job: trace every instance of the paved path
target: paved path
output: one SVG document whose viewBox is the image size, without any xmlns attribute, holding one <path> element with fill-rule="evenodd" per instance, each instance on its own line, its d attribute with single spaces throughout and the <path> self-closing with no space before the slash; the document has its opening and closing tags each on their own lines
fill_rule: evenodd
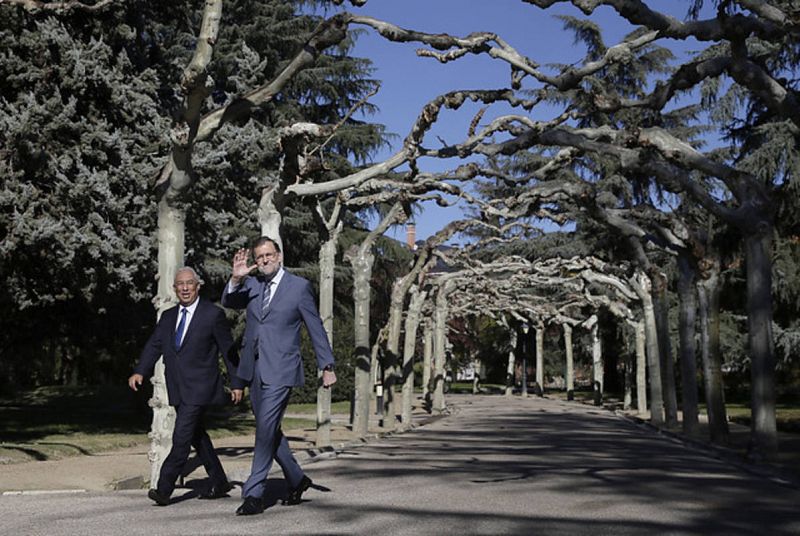
<svg viewBox="0 0 800 536">
<path fill-rule="evenodd" d="M 232 514 L 240 502 L 238 495 L 211 502 L 188 498 L 163 508 L 153 506 L 142 490 L 83 494 L 0 497 L 0 534 L 163 535 L 206 534 L 545 534 L 726 534 L 800 534 L 800 490 L 744 471 L 603 410 L 546 399 L 507 399 L 497 396 L 459 397 L 456 413 L 409 432 L 371 441 L 304 467 L 316 484 L 300 506 L 275 505 L 286 487 L 279 472 L 270 475 L 270 506 L 262 516 L 237 517 Z"/>
</svg>

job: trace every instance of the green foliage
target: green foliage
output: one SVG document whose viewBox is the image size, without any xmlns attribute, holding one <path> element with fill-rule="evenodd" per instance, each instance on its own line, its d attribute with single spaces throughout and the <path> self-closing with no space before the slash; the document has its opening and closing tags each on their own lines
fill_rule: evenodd
<svg viewBox="0 0 800 536">
<path fill-rule="evenodd" d="M 131 0 L 103 13 L 56 16 L 29 13 L 14 7 L 0 6 L 0 171 L 5 179 L 0 191 L 0 276 L 4 283 L 0 303 L 6 313 L 0 321 L 0 391 L 18 385 L 124 381 L 156 317 L 148 300 L 155 292 L 156 254 L 156 200 L 152 182 L 169 156 L 169 131 L 183 104 L 177 83 L 193 52 L 203 5 L 183 0 L 161 3 Z M 224 126 L 210 142 L 197 145 L 192 162 L 198 179 L 185 203 L 187 216 L 186 263 L 197 267 L 206 281 L 202 296 L 216 299 L 229 272 L 231 253 L 257 234 L 256 208 L 262 188 L 276 179 L 279 156 L 274 128 L 299 120 L 334 124 L 374 86 L 369 61 L 347 56 L 349 44 L 322 55 L 317 64 L 292 81 L 288 89 L 245 121 Z M 320 19 L 297 13 L 301 2 L 226 2 L 210 72 L 215 86 L 204 107 L 207 112 L 270 80 L 299 50 Z M 348 171 L 347 158 L 363 159 L 381 143 L 382 128 L 349 119 L 319 153 L 332 173 Z M 319 242 L 305 206 L 293 201 L 286 216 L 287 263 L 301 271 L 315 263 Z"/>
</svg>

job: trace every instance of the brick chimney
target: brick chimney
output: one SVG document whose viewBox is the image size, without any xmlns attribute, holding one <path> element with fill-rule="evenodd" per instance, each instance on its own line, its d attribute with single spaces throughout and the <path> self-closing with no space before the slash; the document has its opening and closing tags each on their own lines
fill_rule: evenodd
<svg viewBox="0 0 800 536">
<path fill-rule="evenodd" d="M 416 251 L 416 232 L 414 224 L 406 224 L 406 241 L 407 245 L 412 251 Z"/>
</svg>

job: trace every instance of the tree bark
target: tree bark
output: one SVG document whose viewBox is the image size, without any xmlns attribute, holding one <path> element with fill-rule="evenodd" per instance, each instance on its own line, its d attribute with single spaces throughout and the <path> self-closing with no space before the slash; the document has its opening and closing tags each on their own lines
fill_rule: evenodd
<svg viewBox="0 0 800 536">
<path fill-rule="evenodd" d="M 775 362 L 772 326 L 772 275 L 771 250 L 772 228 L 770 227 L 758 233 L 747 234 L 744 239 L 747 265 L 747 291 L 748 333 L 751 361 L 751 391 L 752 403 L 750 456 L 755 460 L 776 458 L 778 448 L 775 407 Z"/>
<path fill-rule="evenodd" d="M 647 388 L 646 369 L 647 365 L 646 348 L 646 333 L 644 320 L 640 320 L 635 323 L 636 355 L 636 377 L 637 399 L 637 412 L 643 415 L 647 410 Z"/>
<path fill-rule="evenodd" d="M 327 238 L 320 247 L 319 258 L 320 274 L 319 278 L 320 298 L 320 315 L 330 343 L 333 348 L 333 317 L 335 257 L 339 235 L 343 226 L 340 220 L 329 231 Z M 331 388 L 323 388 L 321 380 L 322 371 L 318 371 L 317 408 L 317 423 L 315 443 L 317 447 L 327 447 L 331 445 Z"/>
<path fill-rule="evenodd" d="M 703 368 L 705 395 L 708 417 L 710 439 L 716 443 L 727 445 L 729 441 L 729 430 L 724 395 L 724 384 L 722 370 L 722 359 L 720 347 L 719 268 L 719 262 L 717 258 L 709 270 L 705 270 L 703 279 L 697 282 L 699 309 L 701 341 L 701 355 Z"/>
<path fill-rule="evenodd" d="M 281 229 L 282 223 L 282 213 L 284 205 L 280 182 L 276 182 L 265 187 L 262 191 L 257 212 L 257 216 L 260 226 L 261 236 L 266 236 L 276 241 L 279 245 L 281 251 L 284 251 Z"/>
<path fill-rule="evenodd" d="M 544 325 L 536 325 L 535 328 L 536 356 L 536 393 L 539 397 L 544 395 Z"/>
<path fill-rule="evenodd" d="M 441 412 L 445 410 L 446 405 L 444 395 L 444 385 L 445 379 L 447 324 L 448 308 L 447 300 L 452 288 L 452 281 L 449 280 L 439 287 L 436 298 L 434 317 L 434 341 L 433 356 L 434 360 L 433 391 L 433 410 Z"/>
<path fill-rule="evenodd" d="M 666 278 L 660 273 L 653 278 L 653 303 L 658 339 L 662 392 L 666 422 L 667 427 L 674 427 L 678 426 L 677 401 L 675 379 L 674 362 L 672 357 L 669 320 L 669 306 L 667 292 Z"/>
<path fill-rule="evenodd" d="M 562 325 L 564 334 L 566 360 L 565 381 L 565 385 L 567 396 L 567 400 L 574 400 L 574 366 L 573 345 L 572 334 L 573 330 L 571 325 L 565 323 Z"/>
<path fill-rule="evenodd" d="M 390 427 L 394 426 L 397 409 L 395 405 L 396 394 L 395 389 L 398 373 L 399 352 L 403 311 L 406 296 L 413 280 L 407 281 L 405 277 L 400 277 L 394 283 L 390 300 L 386 352 L 384 356 L 384 405 L 386 414 L 388 418 Z"/>
<path fill-rule="evenodd" d="M 181 87 L 184 95 L 183 108 L 180 120 L 173 128 L 170 134 L 172 143 L 167 180 L 159 186 L 160 194 L 158 205 L 158 291 L 155 302 L 159 319 L 162 312 L 176 303 L 173 287 L 175 274 L 184 262 L 185 213 L 177 202 L 193 183 L 193 172 L 191 162 L 192 149 L 200 120 L 200 111 L 203 101 L 208 94 L 206 69 L 211 59 L 218 32 L 222 8 L 222 0 L 208 0 L 205 4 L 203 16 L 194 55 L 182 74 Z M 154 369 L 152 381 L 154 388 L 152 397 L 149 403 L 153 410 L 153 420 L 150 434 L 151 446 L 148 456 L 151 463 L 151 484 L 154 488 L 158 481 L 161 465 L 171 449 L 175 415 L 174 409 L 168 405 L 163 360 L 159 359 Z"/>
<path fill-rule="evenodd" d="M 373 247 L 376 241 L 387 229 L 404 215 L 401 203 L 395 203 L 389 211 L 358 247 L 348 252 L 346 256 L 353 268 L 354 286 L 354 336 L 356 364 L 355 369 L 355 390 L 353 414 L 353 431 L 361 437 L 367 435 L 369 420 L 369 404 L 372 390 L 371 381 L 370 316 L 371 279 L 374 260 Z"/>
<path fill-rule="evenodd" d="M 680 355 L 683 417 L 682 421 L 683 431 L 687 436 L 694 437 L 698 436 L 699 429 L 697 382 L 696 345 L 695 341 L 697 304 L 695 292 L 696 271 L 685 254 L 679 253 L 678 260 L 679 275 L 678 284 L 678 293 L 680 298 L 679 321 Z"/>
<path fill-rule="evenodd" d="M 658 336 L 651 292 L 651 283 L 649 277 L 640 270 L 632 281 L 632 285 L 639 296 L 642 303 L 646 341 L 646 352 L 648 375 L 650 391 L 649 401 L 651 423 L 655 426 L 662 426 L 664 423 L 660 365 L 660 356 L 658 346 Z"/>
<path fill-rule="evenodd" d="M 411 297 L 405 323 L 405 330 L 402 375 L 403 379 L 401 421 L 403 428 L 407 429 L 411 424 L 414 395 L 414 358 L 416 351 L 417 333 L 420 320 L 421 310 L 427 295 L 426 290 L 420 290 L 417 285 L 413 285 L 410 290 Z"/>
<path fill-rule="evenodd" d="M 432 394 L 432 361 L 433 349 L 434 329 L 433 320 L 429 318 L 424 321 L 423 346 L 423 376 L 422 380 L 423 398 L 426 410 L 430 413 L 433 407 Z"/>
<path fill-rule="evenodd" d="M 369 417 L 369 404 L 372 390 L 371 379 L 370 328 L 370 300 L 371 290 L 370 285 L 374 256 L 369 248 L 362 247 L 354 258 L 350 259 L 353 268 L 354 302 L 354 325 L 355 367 L 353 421 L 352 425 L 354 433 L 362 438 L 368 433 Z"/>
<path fill-rule="evenodd" d="M 514 381 L 514 375 L 516 360 L 514 349 L 517 347 L 517 330 L 509 327 L 507 322 L 504 321 L 509 333 L 510 341 L 510 348 L 508 356 L 506 375 L 505 397 L 510 397 L 513 395 Z"/>
<path fill-rule="evenodd" d="M 603 381 L 604 373 L 602 357 L 602 345 L 599 333 L 599 320 L 593 324 L 591 329 L 592 347 L 593 377 L 593 398 L 595 407 L 603 405 Z"/>
<path fill-rule="evenodd" d="M 185 214 L 183 210 L 171 206 L 163 197 L 158 204 L 158 291 L 155 301 L 158 320 L 162 312 L 176 304 L 173 282 L 178 269 L 183 265 L 184 251 Z M 172 446 L 171 439 L 175 421 L 175 410 L 169 404 L 164 373 L 163 359 L 158 359 L 151 380 L 153 391 L 149 404 L 153 411 L 153 416 L 150 434 L 151 442 L 148 458 L 151 463 L 151 472 L 150 483 L 153 488 L 158 481 L 161 466 Z"/>
</svg>

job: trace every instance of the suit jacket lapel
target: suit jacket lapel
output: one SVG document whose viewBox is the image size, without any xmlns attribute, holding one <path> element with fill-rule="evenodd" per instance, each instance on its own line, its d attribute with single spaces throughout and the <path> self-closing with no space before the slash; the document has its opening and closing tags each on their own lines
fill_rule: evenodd
<svg viewBox="0 0 800 536">
<path fill-rule="evenodd" d="M 274 304 L 278 303 L 287 292 L 287 288 L 290 284 L 291 275 L 284 270 L 283 276 L 280 283 L 277 287 L 273 287 L 273 293 L 270 302 L 269 307 L 266 313 L 268 315 Z"/>
</svg>

